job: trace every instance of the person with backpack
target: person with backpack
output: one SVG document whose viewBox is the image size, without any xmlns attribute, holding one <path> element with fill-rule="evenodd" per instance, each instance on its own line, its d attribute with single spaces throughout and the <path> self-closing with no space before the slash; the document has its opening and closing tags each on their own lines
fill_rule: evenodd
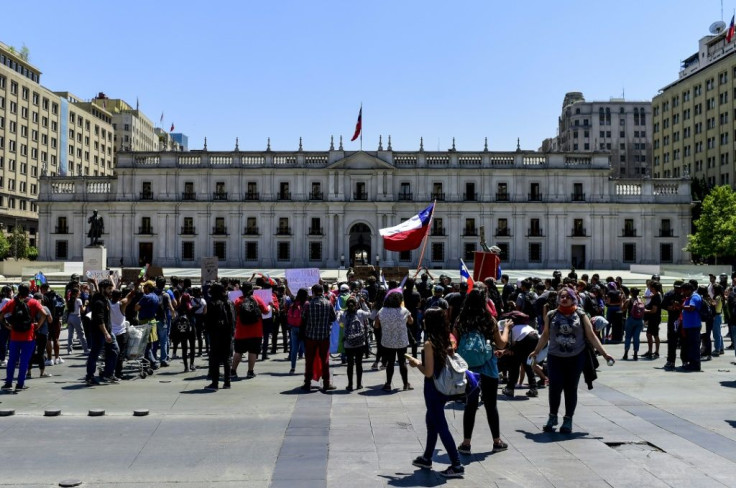
<svg viewBox="0 0 736 488">
<path fill-rule="evenodd" d="M 708 287 L 705 285 L 696 286 L 697 292 L 701 297 L 702 301 L 700 311 L 701 325 L 701 343 L 700 362 L 712 360 L 713 341 L 711 339 L 711 334 L 713 330 L 714 320 L 715 315 L 714 310 L 714 302 L 709 294 Z"/>
<path fill-rule="evenodd" d="M 630 297 L 624 303 L 623 309 L 626 310 L 628 315 L 625 324 L 625 348 L 622 360 L 628 360 L 628 355 L 632 340 L 633 338 L 633 348 L 634 349 L 633 358 L 634 362 L 638 360 L 638 353 L 640 345 L 640 337 L 644 326 L 645 306 L 643 300 L 639 297 L 640 291 L 637 287 L 630 288 Z"/>
<path fill-rule="evenodd" d="M 69 298 L 67 302 L 67 354 L 71 355 L 73 351 L 73 347 L 74 335 L 76 334 L 78 340 L 82 346 L 85 355 L 89 353 L 89 349 L 82 322 L 82 316 L 85 312 L 84 302 L 80 296 L 80 288 L 72 288 L 69 292 Z"/>
<path fill-rule="evenodd" d="M 301 388 L 304 391 L 311 391 L 311 384 L 315 359 L 320 360 L 323 383 L 323 391 L 336 390 L 335 384 L 330 384 L 329 357 L 331 326 L 337 320 L 335 309 L 331 303 L 324 295 L 324 287 L 320 284 L 314 284 L 312 288 L 312 298 L 305 305 L 302 314 L 302 320 L 303 334 L 305 338 L 305 368 L 304 383 Z"/>
<path fill-rule="evenodd" d="M 290 331 L 290 345 L 289 356 L 291 367 L 289 374 L 295 374 L 295 369 L 297 357 L 301 358 L 304 354 L 304 341 L 301 328 L 302 324 L 302 314 L 305 304 L 309 298 L 309 291 L 305 288 L 299 289 L 295 298 L 288 308 L 287 315 L 287 321 Z"/>
<path fill-rule="evenodd" d="M 112 328 L 110 308 L 110 301 L 114 286 L 110 280 L 104 279 L 97 285 L 97 291 L 92 297 L 90 303 L 91 316 L 90 327 L 90 352 L 87 359 L 85 381 L 88 386 L 99 385 L 100 381 L 95 376 L 95 372 L 100 353 L 104 349 L 105 365 L 102 374 L 101 381 L 111 384 L 116 384 L 121 381 L 114 374 L 120 352 L 119 346 L 112 333 Z"/>
<path fill-rule="evenodd" d="M 439 473 L 444 477 L 451 478 L 461 478 L 464 474 L 464 467 L 461 462 L 460 457 L 446 419 L 444 408 L 449 398 L 438 391 L 434 380 L 444 368 L 449 354 L 453 354 L 450 342 L 450 332 L 446 318 L 446 312 L 438 308 L 430 308 L 425 311 L 424 318 L 426 342 L 424 344 L 422 361 L 412 357 L 408 358 L 409 365 L 418 369 L 424 376 L 424 399 L 427 412 L 425 417 L 427 434 L 424 453 L 412 461 L 413 466 L 425 469 L 431 469 L 434 452 L 439 436 L 450 460 L 451 466 Z"/>
<path fill-rule="evenodd" d="M 695 286 L 690 282 L 685 282 L 681 288 L 683 293 L 682 316 L 682 334 L 684 338 L 682 346 L 683 354 L 683 362 L 682 371 L 701 371 L 700 353 L 701 329 L 702 325 L 701 310 L 703 303 L 703 298 L 695 291 Z"/>
<path fill-rule="evenodd" d="M 51 288 L 48 283 L 42 283 L 39 288 L 41 293 L 47 300 L 48 308 L 52 315 L 51 319 L 48 323 L 48 340 L 46 346 L 46 357 L 50 360 L 50 364 L 61 364 L 64 362 L 60 355 L 59 336 L 60 338 L 62 316 L 63 316 L 65 305 L 64 299 Z"/>
<path fill-rule="evenodd" d="M 362 389 L 362 363 L 363 353 L 368 342 L 368 323 L 370 316 L 370 312 L 366 309 L 359 309 L 357 297 L 349 297 L 346 302 L 346 309 L 339 319 L 344 331 L 343 338 L 343 344 L 347 360 L 347 369 L 348 383 L 346 390 L 353 391 L 353 371 L 355 368 L 357 389 Z M 360 302 L 364 303 L 361 297 Z"/>
<path fill-rule="evenodd" d="M 650 292 L 649 296 L 649 300 L 646 305 L 645 314 L 647 325 L 646 335 L 647 339 L 648 351 L 642 357 L 649 359 L 658 359 L 660 346 L 659 329 L 661 322 L 661 313 L 663 301 L 661 283 L 656 280 L 650 280 L 648 287 Z M 652 350 L 653 342 L 655 346 L 654 353 Z"/>
<path fill-rule="evenodd" d="M 49 322 L 54 315 L 49 308 L 49 300 L 41 293 L 37 292 L 32 297 L 41 304 L 46 315 L 41 315 L 37 317 L 33 317 L 33 321 L 36 323 L 35 332 L 35 350 L 30 362 L 26 378 L 30 379 L 32 376 L 33 363 L 37 363 L 39 370 L 39 377 L 51 377 L 51 374 L 45 372 L 45 367 L 50 364 L 45 361 L 46 348 L 49 338 Z"/>
<path fill-rule="evenodd" d="M 543 428 L 544 432 L 554 432 L 558 423 L 558 413 L 563 391 L 565 395 L 565 415 L 559 432 L 567 434 L 572 433 L 572 420 L 577 404 L 577 393 L 579 381 L 587 355 L 586 340 L 609 362 L 615 361 L 605 350 L 595 332 L 589 319 L 585 313 L 577 308 L 577 296 L 572 288 L 562 288 L 557 294 L 557 308 L 549 312 L 545 317 L 544 331 L 534 351 L 528 357 L 535 361 L 540 352 L 549 344 L 549 348 L 547 357 L 549 386 L 549 414 L 547 422 Z"/>
<path fill-rule="evenodd" d="M 253 286 L 251 282 L 243 282 L 240 287 L 243 294 L 234 301 L 234 308 L 236 312 L 235 319 L 234 354 L 229 374 L 231 378 L 237 378 L 237 370 L 243 355 L 247 353 L 248 369 L 246 379 L 251 379 L 255 377 L 254 368 L 258 355 L 261 350 L 264 333 L 262 316 L 270 311 L 269 306 L 259 297 L 253 294 Z"/>
<path fill-rule="evenodd" d="M 232 345 L 235 322 L 227 296 L 225 287 L 219 282 L 213 282 L 209 289 L 210 301 L 208 308 L 208 312 L 205 319 L 205 325 L 210 337 L 209 376 L 211 383 L 204 389 L 217 390 L 219 386 L 219 367 L 223 367 L 224 375 L 223 388 L 228 389 L 231 384 L 231 364 L 229 360 Z"/>
<path fill-rule="evenodd" d="M 175 311 L 176 304 L 172 290 L 166 290 L 166 279 L 160 276 L 155 279 L 156 287 L 154 291 L 159 296 L 159 307 L 156 313 L 156 324 L 158 341 L 154 346 L 154 356 L 158 348 L 159 362 L 161 367 L 169 367 L 169 362 L 170 332 L 173 315 Z"/>
<path fill-rule="evenodd" d="M 10 333 L 10 329 L 0 325 L 0 367 L 7 367 L 7 356 Z M 5 305 L 5 304 L 13 299 L 11 287 L 6 285 L 0 291 L 0 311 Z"/>
<path fill-rule="evenodd" d="M 191 295 L 187 292 L 180 292 L 178 288 L 173 289 L 177 305 L 176 310 L 176 316 L 172 321 L 170 335 L 175 357 L 177 345 L 181 344 L 182 350 L 182 357 L 184 364 L 184 372 L 194 371 L 196 368 L 194 363 L 195 353 L 195 342 L 196 334 L 193 322 L 193 315 L 191 301 Z"/>
<path fill-rule="evenodd" d="M 7 302 L 0 312 L 0 321 L 4 327 L 10 330 L 9 354 L 5 381 L 1 389 L 6 390 L 11 390 L 17 362 L 19 363 L 18 376 L 15 391 L 18 392 L 26 389 L 25 380 L 31 358 L 35 348 L 34 333 L 37 324 L 33 322 L 33 317 L 49 319 L 41 304 L 33 298 L 29 298 L 30 292 L 29 286 L 25 284 L 19 284 L 16 298 Z"/>
<path fill-rule="evenodd" d="M 455 324 L 453 333 L 458 340 L 458 354 L 464 358 L 470 370 L 480 375 L 480 388 L 468 390 L 463 417 L 463 441 L 457 448 L 461 454 L 471 454 L 471 440 L 480 397 L 482 397 L 488 423 L 493 439 L 493 451 L 497 452 L 507 449 L 507 444 L 500 439 L 500 425 L 497 404 L 497 394 L 499 382 L 497 359 L 494 350 L 506 347 L 510 327 L 506 327 L 503 332 L 500 332 L 496 321 L 485 306 L 483 292 L 477 284 L 467 297 L 463 308 Z"/>
</svg>

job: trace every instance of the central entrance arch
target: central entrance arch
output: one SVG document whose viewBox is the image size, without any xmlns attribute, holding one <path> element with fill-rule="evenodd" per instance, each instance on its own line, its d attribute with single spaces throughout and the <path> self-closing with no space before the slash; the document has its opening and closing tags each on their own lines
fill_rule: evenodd
<svg viewBox="0 0 736 488">
<path fill-rule="evenodd" d="M 356 223 L 350 228 L 349 237 L 349 266 L 362 265 L 366 265 L 371 263 L 371 244 L 372 236 L 370 228 L 365 223 Z"/>
</svg>

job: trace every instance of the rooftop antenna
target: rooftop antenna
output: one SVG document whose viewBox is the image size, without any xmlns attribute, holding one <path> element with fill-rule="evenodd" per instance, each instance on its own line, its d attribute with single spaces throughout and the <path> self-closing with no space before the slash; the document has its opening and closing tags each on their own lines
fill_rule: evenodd
<svg viewBox="0 0 736 488">
<path fill-rule="evenodd" d="M 724 21 L 720 20 L 715 22 L 711 24 L 709 28 L 709 32 L 714 35 L 717 35 L 724 31 L 726 27 L 726 23 Z"/>
</svg>

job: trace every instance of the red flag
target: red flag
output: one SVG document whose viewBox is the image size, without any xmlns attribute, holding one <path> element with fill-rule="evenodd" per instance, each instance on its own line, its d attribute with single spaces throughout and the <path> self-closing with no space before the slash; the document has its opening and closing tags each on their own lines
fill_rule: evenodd
<svg viewBox="0 0 736 488">
<path fill-rule="evenodd" d="M 733 38 L 735 33 L 736 33 L 736 28 L 735 24 L 736 16 L 732 16 L 732 17 L 728 30 L 726 34 L 726 39 L 727 43 L 730 43 Z"/>
<path fill-rule="evenodd" d="M 351 140 L 351 141 L 355 141 L 360 135 L 362 130 L 362 106 L 361 106 L 358 117 L 354 134 Z"/>
<path fill-rule="evenodd" d="M 172 123 L 170 130 L 170 132 L 173 132 L 175 128 L 174 123 Z"/>
</svg>

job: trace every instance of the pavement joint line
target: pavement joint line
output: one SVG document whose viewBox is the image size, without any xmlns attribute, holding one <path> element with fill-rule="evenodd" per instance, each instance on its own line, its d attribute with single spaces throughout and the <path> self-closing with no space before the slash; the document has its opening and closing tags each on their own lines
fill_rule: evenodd
<svg viewBox="0 0 736 488">
<path fill-rule="evenodd" d="M 128 469 L 131 469 L 143 451 L 150 442 L 153 437 L 158 430 L 162 423 L 162 419 L 159 419 L 156 424 L 155 428 L 151 432 L 148 437 L 139 450 L 131 462 L 128 466 Z"/>
</svg>

